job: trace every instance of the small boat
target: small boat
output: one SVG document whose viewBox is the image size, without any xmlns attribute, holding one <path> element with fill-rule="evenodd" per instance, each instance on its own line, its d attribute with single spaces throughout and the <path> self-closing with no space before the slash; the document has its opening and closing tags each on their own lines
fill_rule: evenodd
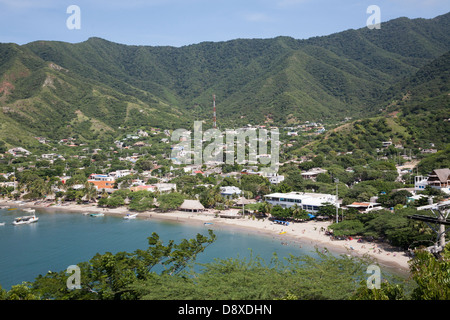
<svg viewBox="0 0 450 320">
<path fill-rule="evenodd" d="M 204 225 L 212 225 L 214 223 L 209 222 L 205 222 Z"/>
<path fill-rule="evenodd" d="M 278 233 L 281 234 L 279 235 L 284 234 L 288 232 L 285 231 Z"/>
<path fill-rule="evenodd" d="M 4 226 L 5 224 L 5 222 L 1 222 L 0 225 L 0 226 Z"/>
<path fill-rule="evenodd" d="M 105 215 L 102 213 L 91 213 L 90 216 L 93 217 L 102 217 Z"/>
<path fill-rule="evenodd" d="M 11 211 L 12 210 L 17 210 L 17 208 L 8 208 L 7 210 Z"/>
<path fill-rule="evenodd" d="M 136 213 L 134 214 L 127 214 L 125 217 L 124 215 L 124 219 L 134 219 L 136 218 L 138 214 Z"/>
<path fill-rule="evenodd" d="M 90 215 L 90 213 L 88 212 L 84 212 L 81 214 L 86 215 Z"/>
<path fill-rule="evenodd" d="M 21 210 L 28 212 L 33 213 L 35 212 L 35 209 L 29 208 L 26 208 L 24 209 Z"/>
<path fill-rule="evenodd" d="M 13 222 L 14 225 L 30 224 L 38 221 L 39 218 L 34 215 L 30 216 L 24 216 L 16 218 Z"/>
</svg>

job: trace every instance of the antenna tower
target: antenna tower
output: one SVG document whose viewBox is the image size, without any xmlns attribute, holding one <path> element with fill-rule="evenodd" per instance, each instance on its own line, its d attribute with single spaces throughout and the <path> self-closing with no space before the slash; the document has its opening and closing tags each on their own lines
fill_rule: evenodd
<svg viewBox="0 0 450 320">
<path fill-rule="evenodd" d="M 213 95 L 213 128 L 215 129 L 217 128 L 216 121 L 216 112 L 215 99 L 215 95 Z"/>
</svg>

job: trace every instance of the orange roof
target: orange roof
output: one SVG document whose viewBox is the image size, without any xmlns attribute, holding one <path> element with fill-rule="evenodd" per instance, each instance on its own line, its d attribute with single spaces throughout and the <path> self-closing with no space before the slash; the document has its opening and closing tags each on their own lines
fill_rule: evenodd
<svg viewBox="0 0 450 320">
<path fill-rule="evenodd" d="M 361 202 L 355 202 L 350 205 L 352 206 L 369 206 L 370 204 L 371 203 Z"/>
<path fill-rule="evenodd" d="M 110 189 L 114 187 L 115 181 L 101 181 L 89 180 L 89 182 L 90 182 L 96 186 L 98 190 L 103 189 Z"/>
</svg>

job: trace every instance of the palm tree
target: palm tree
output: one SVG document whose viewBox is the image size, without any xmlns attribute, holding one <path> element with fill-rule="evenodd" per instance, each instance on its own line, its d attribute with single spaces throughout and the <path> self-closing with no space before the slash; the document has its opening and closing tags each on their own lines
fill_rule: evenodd
<svg viewBox="0 0 450 320">
<path fill-rule="evenodd" d="M 87 180 L 84 186 L 85 198 L 88 202 L 91 202 L 92 199 L 94 199 L 94 202 L 97 195 L 97 189 L 94 184 L 88 181 Z"/>
<path fill-rule="evenodd" d="M 270 213 L 272 209 L 272 204 L 271 204 L 266 201 L 265 201 L 260 208 L 260 211 L 264 213 Z"/>
</svg>

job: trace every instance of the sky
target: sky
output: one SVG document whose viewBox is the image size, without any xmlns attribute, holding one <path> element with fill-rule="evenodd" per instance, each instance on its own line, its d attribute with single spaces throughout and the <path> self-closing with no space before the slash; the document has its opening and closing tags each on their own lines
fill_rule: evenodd
<svg viewBox="0 0 450 320">
<path fill-rule="evenodd" d="M 450 0 L 444 0 L 119 0 L 0 0 L 0 43 L 10 42 L 23 44 L 39 40 L 51 40 L 75 43 L 85 41 L 91 37 L 99 37 L 113 42 L 131 45 L 170 46 L 178 47 L 208 41 L 226 41 L 241 38 L 271 38 L 279 36 L 288 36 L 298 39 L 327 35 L 345 30 L 363 28 L 374 12 L 367 12 L 368 6 L 378 5 L 381 27 L 383 22 L 400 17 L 417 18 L 432 18 L 450 12 Z M 71 10 L 74 4 L 80 11 Z"/>
</svg>

